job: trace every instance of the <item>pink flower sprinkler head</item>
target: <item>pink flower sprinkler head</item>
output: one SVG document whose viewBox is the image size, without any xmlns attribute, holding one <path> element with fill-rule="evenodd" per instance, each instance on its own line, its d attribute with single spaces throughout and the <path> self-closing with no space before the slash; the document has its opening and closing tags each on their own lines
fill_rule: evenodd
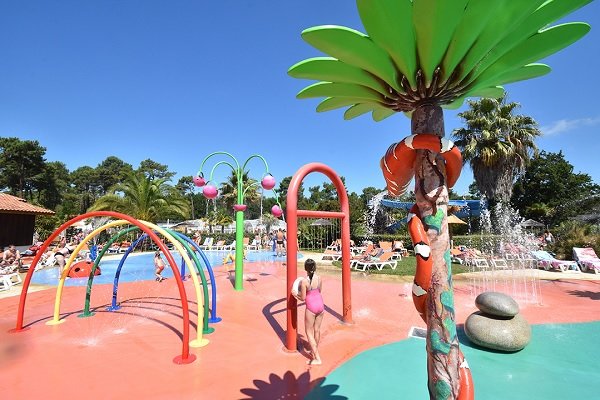
<svg viewBox="0 0 600 400">
<path fill-rule="evenodd" d="M 247 205 L 243 204 L 235 204 L 233 207 L 235 211 L 245 211 L 247 207 Z"/>
<path fill-rule="evenodd" d="M 214 199 L 218 195 L 218 191 L 216 187 L 212 185 L 208 184 L 203 188 L 203 194 L 206 198 L 210 199 Z"/>
<path fill-rule="evenodd" d="M 272 214 L 277 218 L 281 217 L 283 213 L 283 211 L 279 205 L 274 205 L 271 210 Z"/>
<path fill-rule="evenodd" d="M 200 187 L 204 186 L 206 183 L 206 182 L 203 176 L 199 175 L 200 176 L 194 176 L 193 178 L 193 182 L 195 186 Z"/>
<path fill-rule="evenodd" d="M 276 183 L 276 181 L 274 177 L 270 174 L 267 174 L 262 180 L 261 184 L 262 186 L 265 190 L 270 190 L 274 188 Z"/>
</svg>

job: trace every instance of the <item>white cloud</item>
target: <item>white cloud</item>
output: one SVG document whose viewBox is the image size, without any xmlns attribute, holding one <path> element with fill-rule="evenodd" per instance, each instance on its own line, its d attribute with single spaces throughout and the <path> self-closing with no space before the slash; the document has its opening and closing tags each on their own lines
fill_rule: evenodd
<svg viewBox="0 0 600 400">
<path fill-rule="evenodd" d="M 587 127 L 596 125 L 600 124 L 600 117 L 593 118 L 589 118 L 575 119 L 571 120 L 563 119 L 556 121 L 551 124 L 540 128 L 542 132 L 545 136 L 552 136 L 561 134 L 565 132 L 574 130 L 580 127 L 587 126 Z"/>
</svg>

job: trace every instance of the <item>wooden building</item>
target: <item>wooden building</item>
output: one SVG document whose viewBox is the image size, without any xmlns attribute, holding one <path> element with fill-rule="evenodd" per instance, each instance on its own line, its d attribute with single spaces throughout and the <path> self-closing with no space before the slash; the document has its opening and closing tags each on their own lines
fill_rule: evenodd
<svg viewBox="0 0 600 400">
<path fill-rule="evenodd" d="M 35 219 L 36 215 L 55 215 L 53 211 L 27 203 L 24 199 L 3 193 L 0 193 L 0 246 L 7 247 L 10 243 L 18 246 L 31 245 L 32 243 L 35 226 Z"/>
</svg>

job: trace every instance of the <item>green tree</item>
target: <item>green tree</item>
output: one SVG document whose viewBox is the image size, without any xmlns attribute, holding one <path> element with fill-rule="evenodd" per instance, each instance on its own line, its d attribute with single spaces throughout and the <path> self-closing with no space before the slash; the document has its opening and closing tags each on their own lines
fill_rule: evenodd
<svg viewBox="0 0 600 400">
<path fill-rule="evenodd" d="M 363 202 L 363 204 L 366 208 L 367 205 L 371 200 L 374 196 L 382 192 L 385 189 L 380 189 L 371 186 L 364 188 L 362 191 L 361 198 Z"/>
<path fill-rule="evenodd" d="M 286 210 L 287 196 L 289 186 L 291 182 L 292 176 L 289 176 L 282 178 L 278 185 L 277 192 L 282 209 Z M 307 209 L 308 205 L 307 200 L 304 194 L 305 188 L 302 182 L 299 187 L 298 194 L 298 209 Z"/>
<path fill-rule="evenodd" d="M 223 209 L 218 209 L 215 211 L 209 211 L 207 216 L 203 219 L 209 227 L 209 231 L 213 234 L 213 228 L 218 225 L 223 226 L 228 225 L 233 222 L 233 218 Z"/>
<path fill-rule="evenodd" d="M 340 211 L 340 205 L 335 185 L 329 182 L 323 182 L 322 187 L 318 185 L 309 188 L 310 195 L 308 201 L 310 205 L 310 209 L 324 211 Z"/>
<path fill-rule="evenodd" d="M 47 148 L 41 146 L 37 140 L 21 140 L 15 137 L 8 137 L 6 138 L 0 138 L 0 189 L 8 188 L 11 194 L 24 198 L 32 199 L 32 195 L 35 185 L 36 177 L 39 181 L 39 176 L 44 169 L 45 165 L 45 161 L 44 156 Z"/>
<path fill-rule="evenodd" d="M 175 187 L 180 193 L 184 197 L 190 199 L 191 209 L 191 218 L 195 219 L 202 215 L 206 215 L 207 202 L 205 197 L 200 193 L 196 193 L 196 186 L 194 185 L 192 176 L 185 176 L 181 177 Z"/>
<path fill-rule="evenodd" d="M 157 162 L 150 159 L 146 159 L 141 162 L 139 167 L 137 171 L 143 174 L 148 178 L 153 179 L 163 179 L 170 180 L 176 173 L 168 171 L 168 166 Z"/>
<path fill-rule="evenodd" d="M 265 227 L 266 232 L 270 232 L 271 231 L 271 227 L 279 220 L 271 214 L 273 213 L 267 212 L 262 215 L 262 223 Z"/>
<path fill-rule="evenodd" d="M 468 187 L 468 195 L 470 198 L 471 199 L 481 199 L 482 196 L 476 183 L 477 182 L 472 182 Z"/>
<path fill-rule="evenodd" d="M 37 184 L 38 188 L 38 201 L 45 207 L 54 210 L 63 202 L 64 197 L 70 189 L 69 185 L 70 181 L 70 174 L 68 169 L 64 163 L 59 161 L 55 161 L 46 163 L 44 170 L 40 177 L 41 178 Z"/>
<path fill-rule="evenodd" d="M 357 193 L 353 192 L 348 195 L 350 214 L 350 230 L 352 236 L 363 236 L 367 233 L 366 229 L 365 220 L 366 206 L 361 197 Z"/>
<path fill-rule="evenodd" d="M 80 208 L 79 213 L 83 213 L 94 203 L 98 196 L 98 176 L 96 170 L 89 166 L 83 166 L 78 168 L 71 173 L 71 181 L 74 187 L 75 192 L 80 196 Z"/>
<path fill-rule="evenodd" d="M 134 172 L 129 174 L 123 182 L 115 186 L 111 189 L 110 193 L 100 198 L 90 209 L 90 211 L 103 210 L 108 210 L 117 211 L 131 216 L 135 218 L 151 222 L 156 222 L 164 218 L 168 215 L 175 215 L 183 219 L 187 219 L 189 212 L 189 204 L 172 186 L 168 185 L 166 178 L 158 179 L 153 179 L 139 172 Z"/>
<path fill-rule="evenodd" d="M 511 202 L 527 218 L 539 219 L 549 225 L 556 225 L 574 216 L 588 212 L 600 203 L 600 186 L 594 183 L 588 174 L 573 172 L 574 168 L 564 157 L 562 152 L 555 153 L 542 151 L 539 155 L 533 158 L 525 173 L 516 181 Z"/>
<path fill-rule="evenodd" d="M 127 163 L 115 156 L 109 156 L 96 167 L 97 178 L 100 194 L 104 195 L 109 191 L 112 186 L 123 181 L 129 173 L 133 172 L 133 168 L 131 164 Z"/>
<path fill-rule="evenodd" d="M 467 127 L 454 130 L 452 135 L 456 139 L 455 144 L 461 149 L 464 161 L 470 164 L 478 189 L 489 200 L 491 209 L 496 201 L 507 202 L 511 199 L 513 184 L 517 176 L 523 172 L 532 155 L 538 151 L 534 141 L 541 133 L 535 120 L 527 115 L 514 115 L 515 110 L 520 106 L 515 102 L 507 102 L 506 95 L 496 99 L 484 98 L 476 101 L 468 100 L 470 109 L 458 114 L 463 120 Z"/>
</svg>

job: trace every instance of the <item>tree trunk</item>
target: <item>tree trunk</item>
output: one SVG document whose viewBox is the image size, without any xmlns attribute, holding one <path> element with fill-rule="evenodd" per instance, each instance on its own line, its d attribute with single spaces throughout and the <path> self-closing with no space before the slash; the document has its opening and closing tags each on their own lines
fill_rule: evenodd
<svg viewBox="0 0 600 400">
<path fill-rule="evenodd" d="M 439 155 L 426 150 L 418 150 L 415 162 L 415 191 L 416 201 L 430 242 L 433 265 L 431 280 L 431 287 L 427 295 L 427 346 L 428 389 L 431 399 L 456 399 L 459 392 L 459 363 L 458 359 L 459 345 L 456 333 L 450 255 L 450 250 L 447 217 L 448 193 L 444 159 Z M 443 111 L 439 106 L 423 105 L 414 111 L 412 118 L 412 134 L 432 134 L 444 137 Z"/>
</svg>

